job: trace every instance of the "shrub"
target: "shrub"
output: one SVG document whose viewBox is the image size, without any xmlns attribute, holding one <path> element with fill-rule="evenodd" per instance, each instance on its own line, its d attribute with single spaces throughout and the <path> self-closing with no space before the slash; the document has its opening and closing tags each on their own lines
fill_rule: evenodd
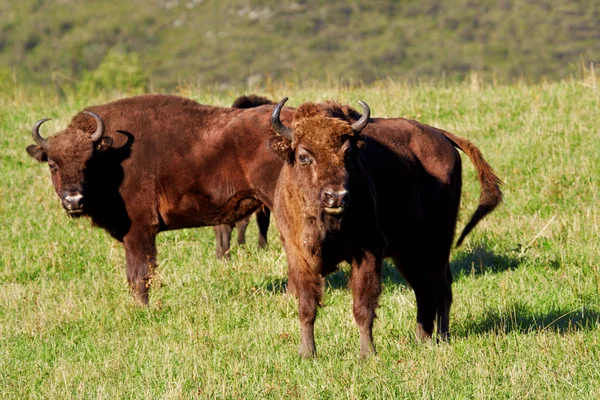
<svg viewBox="0 0 600 400">
<path fill-rule="evenodd" d="M 94 71 L 84 73 L 82 80 L 77 86 L 77 94 L 87 96 L 92 95 L 104 90 L 124 92 L 128 94 L 138 94 L 148 91 L 149 79 L 142 67 L 137 53 L 121 53 L 110 49 L 103 60 Z"/>
</svg>

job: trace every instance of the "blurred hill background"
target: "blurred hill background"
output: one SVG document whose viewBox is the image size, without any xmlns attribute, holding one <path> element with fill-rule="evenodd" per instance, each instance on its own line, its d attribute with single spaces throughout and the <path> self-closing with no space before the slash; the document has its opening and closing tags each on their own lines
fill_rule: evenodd
<svg viewBox="0 0 600 400">
<path fill-rule="evenodd" d="M 485 79 L 508 83 L 518 80 L 536 82 L 543 79 L 556 80 L 578 74 L 581 66 L 600 61 L 600 0 L 497 0 L 402 1 L 382 0 L 261 0 L 140 0 L 126 1 L 114 0 L 92 1 L 70 0 L 0 0 L 0 88 L 10 82 L 50 88 L 60 93 L 69 90 L 88 91 L 104 87 L 123 89 L 172 90 L 179 85 L 188 84 L 228 89 L 265 85 L 272 81 L 326 80 L 347 83 L 368 83 L 389 78 L 404 81 L 431 79 L 462 80 L 474 70 Z"/>
</svg>

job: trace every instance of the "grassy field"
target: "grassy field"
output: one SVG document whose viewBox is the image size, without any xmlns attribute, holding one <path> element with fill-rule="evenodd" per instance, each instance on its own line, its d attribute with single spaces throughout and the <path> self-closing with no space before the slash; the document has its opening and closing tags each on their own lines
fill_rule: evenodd
<svg viewBox="0 0 600 400">
<path fill-rule="evenodd" d="M 358 332 L 353 321 L 350 292 L 346 288 L 346 268 L 329 278 L 316 329 L 319 358 L 303 361 L 296 355 L 299 338 L 296 301 L 284 295 L 286 262 L 275 228 L 270 229 L 268 250 L 257 250 L 255 224 L 251 224 L 249 244 L 233 248 L 230 263 L 215 260 L 213 232 L 208 228 L 170 232 L 159 235 L 159 274 L 148 308 L 135 304 L 127 290 L 122 246 L 86 220 L 69 220 L 64 214 L 53 191 L 46 166 L 37 164 L 25 154 L 32 124 L 42 117 L 53 116 L 44 133 L 62 128 L 81 107 L 116 97 L 109 93 L 87 101 L 27 97 L 15 90 L 0 95 L 0 348 L 0 398 L 36 398 L 344 398 L 479 398 L 600 399 L 600 248 L 599 244 L 600 142 L 600 93 L 591 80 L 524 86 L 497 86 L 484 84 L 474 76 L 468 84 L 407 86 L 396 82 L 370 87 L 335 87 L 271 88 L 261 93 L 272 98 L 290 97 L 290 104 L 334 98 L 357 106 L 358 98 L 370 103 L 373 117 L 404 116 L 449 130 L 475 141 L 504 182 L 505 203 L 484 221 L 451 256 L 455 280 L 450 343 L 418 344 L 414 338 L 415 302 L 413 293 L 389 263 L 384 270 L 384 288 L 374 329 L 378 355 L 362 362 L 358 357 Z M 474 170 L 466 158 L 460 229 L 477 204 L 479 189 Z M 227 105 L 241 93 L 214 94 L 187 89 L 182 94 L 209 104 Z"/>
<path fill-rule="evenodd" d="M 116 76 L 134 71 L 147 75 L 154 90 L 169 90 L 182 82 L 237 88 L 271 80 L 342 79 L 346 82 L 372 82 L 389 77 L 415 80 L 444 76 L 451 80 L 463 80 L 474 69 L 487 78 L 509 83 L 520 77 L 534 83 L 544 78 L 562 79 L 579 73 L 578 64 L 600 61 L 600 3 L 596 0 L 538 0 L 534 1 L 450 0 L 371 0 L 367 3 L 355 0 L 173 0 L 104 0 L 91 6 L 83 0 L 20 0 L 0 2 L 0 85 L 16 76 L 20 82 L 50 87 L 61 93 L 80 80 L 90 82 L 93 75 L 100 75 L 99 86 L 111 88 L 120 81 Z M 107 74 L 102 65 L 114 57 L 116 53 L 126 58 L 114 62 L 115 72 Z"/>
</svg>

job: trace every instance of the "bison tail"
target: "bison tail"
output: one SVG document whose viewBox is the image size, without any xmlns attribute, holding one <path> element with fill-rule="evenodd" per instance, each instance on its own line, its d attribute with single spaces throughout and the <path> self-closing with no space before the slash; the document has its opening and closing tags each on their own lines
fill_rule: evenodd
<svg viewBox="0 0 600 400">
<path fill-rule="evenodd" d="M 460 246 L 465 238 L 477 224 L 483 218 L 497 207 L 502 200 L 502 194 L 500 187 L 503 183 L 484 158 L 480 150 L 473 144 L 467 140 L 445 131 L 441 131 L 453 144 L 456 147 L 462 150 L 469 158 L 475 167 L 477 171 L 481 187 L 480 199 L 478 207 L 463 230 L 457 242 L 456 247 Z"/>
</svg>

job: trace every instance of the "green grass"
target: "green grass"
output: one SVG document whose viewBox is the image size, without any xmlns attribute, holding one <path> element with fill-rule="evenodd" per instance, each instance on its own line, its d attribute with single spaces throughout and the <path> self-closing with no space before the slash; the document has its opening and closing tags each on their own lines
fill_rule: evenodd
<svg viewBox="0 0 600 400">
<path fill-rule="evenodd" d="M 247 247 L 234 247 L 230 263 L 215 260 L 212 229 L 208 228 L 161 233 L 158 244 L 160 266 L 148 309 L 133 302 L 126 285 L 123 247 L 85 220 L 70 220 L 61 211 L 45 165 L 39 165 L 25 154 L 32 124 L 44 116 L 53 116 L 48 128 L 61 129 L 81 107 L 113 98 L 111 93 L 90 101 L 25 98 L 15 91 L 0 96 L 0 330 L 0 398 L 327 398 L 482 398 L 595 399 L 600 397 L 600 293 L 599 201 L 600 153 L 598 115 L 600 92 L 581 80 L 533 86 L 488 86 L 474 77 L 470 84 L 409 86 L 393 82 L 378 87 L 276 87 L 261 94 L 274 98 L 290 96 L 290 105 L 333 98 L 357 106 L 358 98 L 368 102 L 375 117 L 404 116 L 446 129 L 475 141 L 504 182 L 505 202 L 476 228 L 462 247 L 452 252 L 452 267 L 455 278 L 450 343 L 418 344 L 414 337 L 415 297 L 395 270 L 387 263 L 374 334 L 379 355 L 365 361 L 358 360 L 358 332 L 352 317 L 350 292 L 346 288 L 346 274 L 342 271 L 330 277 L 315 328 L 319 357 L 303 361 L 296 355 L 299 338 L 296 301 L 284 295 L 286 261 L 274 227 L 267 251 L 257 250 L 255 223 L 251 223 Z M 464 192 L 459 225 L 461 229 L 478 201 L 479 187 L 472 167 L 464 157 Z M 240 93 L 216 94 L 191 88 L 182 92 L 205 103 L 227 105 Z"/>
</svg>

